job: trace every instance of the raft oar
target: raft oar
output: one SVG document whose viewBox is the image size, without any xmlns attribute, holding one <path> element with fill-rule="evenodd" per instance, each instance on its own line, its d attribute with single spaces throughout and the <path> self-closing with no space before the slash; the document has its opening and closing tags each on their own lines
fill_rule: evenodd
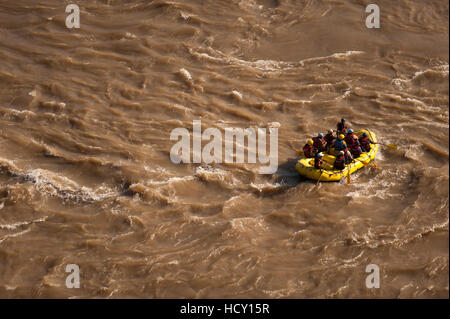
<svg viewBox="0 0 450 319">
<path fill-rule="evenodd" d="M 397 150 L 398 148 L 398 146 L 393 144 L 392 144 L 376 143 L 374 144 L 379 144 L 387 147 L 391 149 Z"/>
<path fill-rule="evenodd" d="M 320 181 L 320 177 L 321 178 L 323 174 L 323 170 L 321 168 L 321 173 L 318 180 L 316 184 L 316 187 L 319 183 Z"/>
<path fill-rule="evenodd" d="M 348 163 L 347 165 L 347 171 L 348 169 L 347 178 L 347 184 L 350 184 L 351 183 L 350 174 L 350 168 Z M 347 152 L 345 152 L 346 160 L 347 163 L 348 161 L 348 159 Z"/>
<path fill-rule="evenodd" d="M 370 142 L 372 142 L 373 138 L 372 132 L 368 130 L 367 131 L 369 134 L 371 139 Z M 374 167 L 377 168 L 377 166 L 375 162 L 373 161 L 372 162 Z M 369 161 L 368 163 L 370 162 L 370 158 L 369 157 Z M 375 160 L 375 156 L 374 158 L 373 160 Z M 397 147 L 394 145 L 393 145 L 393 146 Z"/>
<path fill-rule="evenodd" d="M 371 162 L 376 169 L 377 167 L 377 166 L 375 162 L 370 160 L 370 157 L 367 162 L 363 162 L 364 165 L 366 166 L 370 164 Z"/>
<path fill-rule="evenodd" d="M 378 142 L 372 144 L 379 144 L 387 147 L 391 149 L 397 150 L 398 148 L 398 146 L 393 144 L 386 144 Z M 371 140 L 373 140 L 372 131 L 371 133 L 368 129 L 367 132 L 369 133 Z"/>
<path fill-rule="evenodd" d="M 361 162 L 366 166 L 368 166 L 371 162 L 375 168 L 376 167 L 377 167 L 376 163 L 372 161 L 372 163 L 369 158 L 366 162 L 360 159 Z"/>
<path fill-rule="evenodd" d="M 347 167 L 348 171 L 347 178 L 347 184 L 350 184 L 351 182 L 350 173 L 350 169 L 348 164 Z"/>
<path fill-rule="evenodd" d="M 357 159 L 361 162 L 366 166 L 369 165 L 370 161 L 371 161 L 369 155 L 368 157 L 367 153 L 362 153 Z M 367 158 L 363 159 L 362 157 L 363 155 L 367 155 Z"/>
<path fill-rule="evenodd" d="M 365 166 L 368 166 L 371 162 L 376 169 L 377 167 L 377 166 L 375 162 L 373 161 L 368 160 L 367 162 L 361 161 Z"/>
<path fill-rule="evenodd" d="M 296 153 L 297 156 L 301 156 L 305 154 L 304 153 L 302 150 L 297 150 Z"/>
</svg>

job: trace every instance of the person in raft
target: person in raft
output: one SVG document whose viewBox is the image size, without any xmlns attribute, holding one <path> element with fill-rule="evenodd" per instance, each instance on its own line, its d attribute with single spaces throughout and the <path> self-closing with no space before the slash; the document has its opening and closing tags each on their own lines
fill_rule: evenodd
<svg viewBox="0 0 450 319">
<path fill-rule="evenodd" d="M 345 149 L 346 148 L 346 144 L 344 140 L 345 136 L 343 134 L 339 134 L 337 139 L 335 140 L 334 145 L 334 149 L 337 151 L 341 151 Z"/>
<path fill-rule="evenodd" d="M 348 128 L 346 124 L 346 121 L 343 117 L 340 122 L 337 123 L 337 135 L 341 134 L 345 134 L 346 133 Z"/>
<path fill-rule="evenodd" d="M 305 157 L 310 158 L 314 157 L 317 152 L 317 149 L 313 146 L 314 142 L 312 139 L 309 139 L 303 148 L 303 152 Z"/>
<path fill-rule="evenodd" d="M 371 140 L 370 140 L 366 132 L 364 132 L 359 140 L 361 147 L 364 151 L 369 152 L 371 147 L 370 144 L 376 144 Z"/>
<path fill-rule="evenodd" d="M 334 163 L 334 168 L 335 168 L 339 170 L 343 170 L 348 163 L 347 162 L 344 155 L 344 151 L 340 151 L 337 156 Z"/>
<path fill-rule="evenodd" d="M 323 167 L 323 154 L 324 153 L 318 152 L 315 157 L 314 160 L 314 168 L 318 169 L 322 169 Z"/>
<path fill-rule="evenodd" d="M 327 134 L 324 137 L 324 139 L 326 143 L 326 149 L 328 150 L 334 144 L 335 138 L 333 135 L 333 130 L 331 129 L 329 129 Z"/>
<path fill-rule="evenodd" d="M 348 147 L 346 145 L 344 151 L 343 149 L 344 155 L 344 157 L 347 158 L 348 164 L 350 164 L 353 160 L 354 159 Z"/>
<path fill-rule="evenodd" d="M 345 141 L 348 147 L 352 148 L 352 147 L 356 140 L 358 140 L 357 136 L 354 133 L 353 129 L 349 129 L 347 135 L 345 137 Z"/>
<path fill-rule="evenodd" d="M 361 154 L 365 153 L 361 147 L 360 142 L 357 140 L 355 140 L 354 144 L 351 146 L 350 151 L 354 158 L 358 158 Z"/>
<path fill-rule="evenodd" d="M 312 138 L 313 142 L 314 142 L 313 145 L 319 152 L 325 151 L 326 149 L 326 142 L 325 142 L 323 133 L 319 133 L 317 136 Z"/>
</svg>

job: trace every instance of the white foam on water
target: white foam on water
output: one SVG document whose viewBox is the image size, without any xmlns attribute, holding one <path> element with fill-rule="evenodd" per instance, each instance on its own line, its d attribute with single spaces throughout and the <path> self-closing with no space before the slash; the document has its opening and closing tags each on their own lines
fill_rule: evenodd
<svg viewBox="0 0 450 319">
<path fill-rule="evenodd" d="M 285 71 L 299 67 L 303 67 L 306 63 L 322 61 L 329 59 L 344 59 L 351 56 L 366 53 L 363 51 L 348 51 L 341 53 L 335 53 L 331 55 L 322 57 L 317 57 L 305 59 L 298 62 L 289 62 L 270 60 L 263 60 L 249 61 L 230 56 L 218 50 L 208 47 L 208 53 L 198 51 L 192 48 L 188 48 L 189 53 L 194 56 L 201 59 L 208 60 L 212 62 L 216 62 L 241 66 L 248 67 L 258 70 L 268 72 Z"/>
<path fill-rule="evenodd" d="M 309 104 L 313 102 L 312 100 L 297 100 L 288 99 L 284 100 L 285 103 L 298 104 Z"/>
<path fill-rule="evenodd" d="M 81 186 L 74 181 L 64 176 L 61 176 L 53 172 L 43 169 L 33 169 L 22 175 L 26 178 L 26 179 L 34 183 L 36 188 L 40 191 L 56 197 L 78 201 L 99 201 L 116 195 L 116 192 L 103 185 L 94 190 L 85 186 Z"/>
<path fill-rule="evenodd" d="M 171 175 L 171 174 L 167 169 L 160 166 L 148 167 L 150 166 L 144 165 L 144 168 L 147 172 L 162 173 L 169 175 Z"/>
<path fill-rule="evenodd" d="M 23 116 L 21 115 L 28 116 L 36 116 L 36 113 L 33 112 L 28 110 L 22 110 L 10 109 L 10 113 L 16 116 Z"/>
<path fill-rule="evenodd" d="M 282 125 L 278 122 L 271 122 L 267 124 L 267 127 L 274 128 L 280 128 L 281 126 Z"/>
<path fill-rule="evenodd" d="M 4 229 L 13 230 L 18 228 L 24 226 L 35 223 L 43 222 L 47 220 L 48 216 L 45 216 L 45 217 L 38 219 L 29 221 L 19 222 L 12 224 L 0 224 L 0 229 Z"/>
<path fill-rule="evenodd" d="M 339 53 L 335 53 L 331 55 L 322 57 L 314 57 L 305 59 L 300 61 L 301 65 L 303 66 L 305 63 L 322 61 L 330 58 L 339 59 L 344 59 L 351 56 L 356 55 L 364 54 L 366 52 L 362 51 L 354 51 L 350 50 L 348 51 Z"/>
<path fill-rule="evenodd" d="M 25 234 L 31 231 L 30 227 L 29 229 L 24 230 L 24 231 L 12 234 L 9 234 L 2 237 L 0 237 L 0 243 L 1 243 L 7 239 L 10 238 L 14 238 Z"/>
<path fill-rule="evenodd" d="M 351 89 L 347 89 L 349 90 L 346 90 L 342 96 L 339 98 L 344 99 L 350 96 L 352 92 Z"/>
<path fill-rule="evenodd" d="M 223 206 L 224 210 L 226 208 L 233 208 L 231 207 L 235 206 L 235 202 L 239 202 L 237 201 L 242 197 L 249 196 L 246 194 L 240 194 L 231 197 L 226 201 L 225 202 Z"/>
<path fill-rule="evenodd" d="M 231 93 L 233 97 L 240 101 L 242 101 L 243 97 L 242 93 L 238 92 L 240 91 L 235 90 L 234 89 Z"/>
<path fill-rule="evenodd" d="M 195 180 L 195 177 L 190 175 L 182 177 L 171 177 L 167 179 L 161 181 L 150 179 L 145 182 L 146 185 L 164 185 L 182 182 Z"/>
<path fill-rule="evenodd" d="M 232 218 L 230 221 L 231 228 L 233 231 L 237 231 L 239 233 L 247 233 L 250 231 L 268 231 L 269 227 L 265 224 L 263 219 L 261 218 L 247 217 L 235 217 L 237 218 Z"/>
<path fill-rule="evenodd" d="M 237 186 L 242 183 L 237 179 L 229 172 L 218 168 L 214 168 L 208 165 L 203 165 L 196 168 L 196 176 L 204 179 L 208 181 L 214 181 L 223 183 L 225 187 L 226 186 L 230 188 Z"/>
<path fill-rule="evenodd" d="M 378 198 L 382 199 L 395 198 L 401 198 L 403 195 L 396 192 L 392 192 L 391 189 L 394 186 L 398 184 L 398 180 L 395 179 L 392 172 L 390 173 L 385 173 L 390 175 L 390 178 L 385 178 L 384 174 L 379 174 L 373 178 L 367 181 L 360 183 L 354 181 L 352 184 L 355 188 L 355 190 L 348 192 L 346 196 L 356 199 L 362 198 L 363 200 L 369 198 Z M 407 172 L 403 171 L 401 172 L 397 172 L 396 174 L 399 178 Z"/>
<path fill-rule="evenodd" d="M 173 104 L 173 106 L 174 108 L 184 112 L 185 114 L 186 112 L 186 114 L 191 112 L 191 109 L 188 108 L 180 104 Z M 180 123 L 182 123 L 181 121 Z"/>
<path fill-rule="evenodd" d="M 261 184 L 254 183 L 250 183 L 250 187 L 260 192 L 278 190 L 282 185 L 276 182 L 275 184 L 267 182 L 268 183 L 259 183 Z"/>
<path fill-rule="evenodd" d="M 419 77 L 428 73 L 431 73 L 436 72 L 444 77 L 448 77 L 449 75 L 449 64 L 441 64 L 443 65 L 434 66 L 431 68 L 426 69 L 417 71 L 412 76 L 408 77 L 407 76 L 403 78 L 394 78 L 390 83 L 399 88 L 403 88 L 402 85 L 407 84 L 411 82 Z"/>
<path fill-rule="evenodd" d="M 2 168 L 2 167 L 6 169 L 11 173 L 16 174 L 21 171 L 19 169 L 17 166 L 16 166 L 13 160 L 9 160 L 4 158 L 0 158 L 0 168 Z"/>
<path fill-rule="evenodd" d="M 190 83 L 192 83 L 192 81 L 193 79 L 191 74 L 186 69 L 182 68 L 179 70 L 179 74 L 184 78 L 184 80 Z"/>
</svg>

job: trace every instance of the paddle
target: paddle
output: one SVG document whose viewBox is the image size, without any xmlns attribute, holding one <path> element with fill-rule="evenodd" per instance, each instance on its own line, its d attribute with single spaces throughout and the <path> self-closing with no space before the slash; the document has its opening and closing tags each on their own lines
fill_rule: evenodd
<svg viewBox="0 0 450 319">
<path fill-rule="evenodd" d="M 346 160 L 348 174 L 347 172 L 347 184 L 350 184 L 351 182 L 350 175 L 350 171 L 349 162 L 347 165 L 348 159 L 347 152 L 345 152 Z"/>
<path fill-rule="evenodd" d="M 379 144 L 387 147 L 391 149 L 397 150 L 398 149 L 397 145 L 391 144 L 378 143 L 380 142 L 376 143 L 373 144 Z M 371 132 L 369 130 L 368 132 L 369 134 L 372 140 L 373 140 L 373 137 Z"/>
<path fill-rule="evenodd" d="M 365 166 L 368 166 L 371 162 L 375 168 L 376 167 L 377 167 L 376 163 L 372 161 L 372 163 L 369 158 L 367 161 L 363 161 L 361 158 L 360 160 Z"/>
<path fill-rule="evenodd" d="M 398 148 L 398 146 L 393 144 L 376 143 L 375 143 L 373 144 L 379 144 L 387 147 L 391 149 L 397 150 Z"/>
<path fill-rule="evenodd" d="M 302 150 L 297 150 L 296 153 L 297 156 L 301 156 L 305 154 L 304 153 Z"/>
<path fill-rule="evenodd" d="M 375 168 L 377 167 L 376 163 L 372 161 L 372 163 L 369 159 L 367 162 L 361 161 L 365 166 L 368 166 L 371 162 Z"/>
<path fill-rule="evenodd" d="M 319 183 L 320 181 L 320 177 L 321 178 L 323 174 L 323 170 L 321 168 L 321 173 L 318 180 L 316 184 L 316 187 Z"/>
<path fill-rule="evenodd" d="M 373 137 L 372 132 L 368 131 L 369 134 L 371 139 L 373 139 Z M 377 166 L 375 162 L 373 160 L 372 162 L 374 167 L 376 168 Z M 367 163 L 367 165 L 370 161 L 370 157 L 369 160 Z M 363 162 L 365 166 L 366 165 L 367 167 L 366 163 Z"/>
</svg>

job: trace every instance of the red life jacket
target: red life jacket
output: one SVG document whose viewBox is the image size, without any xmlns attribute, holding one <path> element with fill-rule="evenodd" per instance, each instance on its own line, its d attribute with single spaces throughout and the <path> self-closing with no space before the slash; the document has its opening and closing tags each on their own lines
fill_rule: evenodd
<svg viewBox="0 0 450 319">
<path fill-rule="evenodd" d="M 367 137 L 363 137 L 359 139 L 361 146 L 365 151 L 370 151 L 370 143 L 371 145 L 369 138 L 369 137 L 365 136 Z"/>
<path fill-rule="evenodd" d="M 324 138 L 324 139 L 327 144 L 327 146 L 331 146 L 333 143 L 335 139 L 333 135 L 333 133 L 327 133 Z"/>
<path fill-rule="evenodd" d="M 341 122 L 338 122 L 337 125 L 337 129 L 338 133 L 342 133 L 344 134 L 346 133 L 348 128 L 346 124 Z"/>
<path fill-rule="evenodd" d="M 312 139 L 314 142 L 313 146 L 320 150 L 323 150 L 325 148 L 326 144 L 326 143 L 323 138 L 315 137 L 312 138 Z"/>
<path fill-rule="evenodd" d="M 345 159 L 343 154 L 342 156 L 338 156 L 335 161 L 334 163 L 334 167 L 337 169 L 342 170 L 345 168 Z"/>
<path fill-rule="evenodd" d="M 348 165 L 349 164 L 353 161 L 353 159 L 352 155 L 349 151 L 347 147 L 345 150 L 344 148 L 344 159 Z"/>
<path fill-rule="evenodd" d="M 351 134 L 347 134 L 345 137 L 345 141 L 349 147 L 352 147 L 354 143 L 357 138 L 355 134 L 353 133 Z"/>
<path fill-rule="evenodd" d="M 321 169 L 322 167 L 323 160 L 319 158 L 316 155 L 314 162 L 314 167 L 317 169 Z"/>
<path fill-rule="evenodd" d="M 314 157 L 315 153 L 315 149 L 313 145 L 306 144 L 303 149 L 304 155 L 309 158 L 310 158 Z"/>
<path fill-rule="evenodd" d="M 354 157 L 359 157 L 363 152 L 363 151 L 360 146 L 361 145 L 358 145 L 354 144 L 351 148 L 351 152 Z"/>
</svg>

